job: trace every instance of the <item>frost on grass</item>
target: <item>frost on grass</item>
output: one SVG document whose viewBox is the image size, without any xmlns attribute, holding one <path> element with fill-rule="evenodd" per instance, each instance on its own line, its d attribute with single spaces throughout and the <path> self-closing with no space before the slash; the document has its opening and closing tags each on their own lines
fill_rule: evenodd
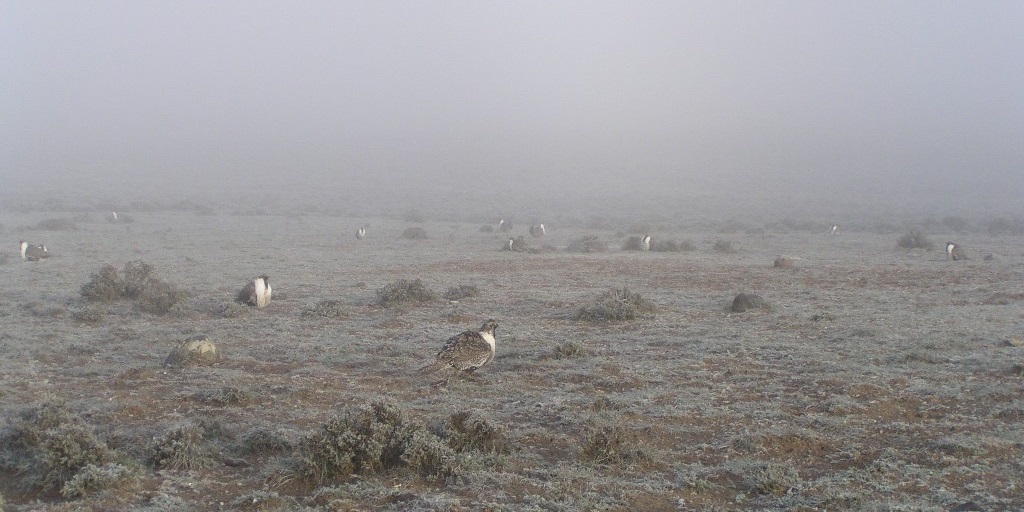
<svg viewBox="0 0 1024 512">
<path fill-rule="evenodd" d="M 599 296 L 592 302 L 580 308 L 573 317 L 577 320 L 593 322 L 616 321 L 626 321 L 652 315 L 656 309 L 653 304 L 636 293 L 632 293 L 626 288 L 613 288 Z"/>
<path fill-rule="evenodd" d="M 418 279 L 411 281 L 403 279 L 387 285 L 377 290 L 378 303 L 382 306 L 389 307 L 400 305 L 425 303 L 437 300 L 437 295 L 426 286 L 422 281 Z"/>
</svg>

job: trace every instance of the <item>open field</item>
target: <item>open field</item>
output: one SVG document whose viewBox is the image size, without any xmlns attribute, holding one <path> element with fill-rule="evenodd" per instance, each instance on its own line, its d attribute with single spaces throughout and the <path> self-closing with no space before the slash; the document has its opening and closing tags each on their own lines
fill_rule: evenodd
<svg viewBox="0 0 1024 512">
<path fill-rule="evenodd" d="M 548 237 L 533 239 L 522 221 L 512 230 L 534 248 L 548 243 L 559 250 L 539 253 L 499 251 L 508 235 L 481 231 L 479 223 L 329 216 L 158 211 L 133 213 L 134 223 L 107 223 L 99 212 L 43 229 L 18 229 L 70 213 L 3 213 L 0 313 L 0 493 L 3 510 L 1015 510 L 1024 509 L 1024 334 L 1024 235 L 929 231 L 934 250 L 898 250 L 895 242 L 904 231 L 844 230 L 838 237 L 817 229 L 723 229 L 663 224 L 649 227 L 655 242 L 670 240 L 693 246 L 681 252 L 638 252 L 619 249 L 634 229 L 549 222 Z M 418 435 L 391 464 L 311 477 L 312 441 L 333 419 L 375 404 L 401 412 L 404 432 Z M 152 264 L 159 277 L 190 294 L 164 314 L 141 313 L 133 301 L 87 302 L 79 290 L 105 263 L 119 267 L 135 259 Z M 489 317 L 499 320 L 496 358 L 474 375 L 434 389 L 431 378 L 417 373 L 449 336 L 478 326 Z M 654 304 L 654 314 L 619 322 L 576 320 L 577 311 L 611 288 L 626 288 Z M 166 369 L 161 364 L 178 342 L 201 333 L 216 343 L 224 358 L 214 365 Z M 377 290 L 400 279 L 419 279 L 440 297 L 430 303 L 385 308 L 378 304 Z M 482 446 L 461 447 L 444 423 L 465 410 L 493 431 Z M 275 291 L 269 306 L 258 311 L 232 302 L 248 279 L 266 273 Z M 54 256 L 42 262 L 22 262 L 16 251 L 18 239 L 47 244 Z M 739 292 L 758 293 L 770 307 L 733 314 L 728 305 Z M 610 245 L 606 253 L 565 252 L 574 239 L 593 234 Z M 970 260 L 948 262 L 940 246 L 949 238 L 963 243 Z M 455 302 L 440 298 L 451 286 L 474 285 L 481 293 Z M 426 230 L 427 240 L 400 239 L 410 225 Z M 780 253 L 794 258 L 794 268 L 772 267 Z M 355 240 L 355 229 L 369 224 L 367 239 Z"/>
</svg>

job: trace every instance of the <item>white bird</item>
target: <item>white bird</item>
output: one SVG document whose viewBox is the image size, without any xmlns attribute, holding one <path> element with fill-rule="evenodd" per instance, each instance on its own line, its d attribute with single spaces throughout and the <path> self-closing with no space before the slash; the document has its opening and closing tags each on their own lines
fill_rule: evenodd
<svg viewBox="0 0 1024 512">
<path fill-rule="evenodd" d="M 362 240 L 366 235 L 366 228 L 364 227 L 359 227 L 356 233 L 356 238 L 360 240 Z"/>
<path fill-rule="evenodd" d="M 20 253 L 23 260 L 28 261 L 37 261 L 48 258 L 50 255 L 45 245 L 31 245 L 25 241 L 20 241 Z"/>
<path fill-rule="evenodd" d="M 239 293 L 236 300 L 239 302 L 260 308 L 265 307 L 271 298 L 272 290 L 266 274 L 256 278 L 245 286 Z"/>
<path fill-rule="evenodd" d="M 111 211 L 110 215 L 108 217 L 108 222 L 114 223 L 118 222 L 118 216 L 116 212 L 117 211 Z"/>
<path fill-rule="evenodd" d="M 420 373 L 442 373 L 444 377 L 434 384 L 440 384 L 445 382 L 453 376 L 460 373 L 471 373 L 492 361 L 495 353 L 495 332 L 498 326 L 497 320 L 489 319 L 482 325 L 478 331 L 465 331 L 448 339 L 436 355 L 436 361 L 420 368 Z"/>
<path fill-rule="evenodd" d="M 500 232 L 510 232 L 512 229 L 512 223 L 508 222 L 503 219 L 501 219 L 499 223 L 498 230 Z"/>
<path fill-rule="evenodd" d="M 839 234 L 840 229 L 838 225 L 836 224 L 830 228 L 830 234 L 835 235 Z"/>
<path fill-rule="evenodd" d="M 651 247 L 651 238 L 649 235 L 645 235 L 641 240 L 640 249 L 642 251 L 649 251 Z"/>
<path fill-rule="evenodd" d="M 541 237 L 546 234 L 546 230 L 543 223 L 539 223 L 541 224 L 531 226 L 529 231 L 532 236 L 536 237 Z"/>
</svg>

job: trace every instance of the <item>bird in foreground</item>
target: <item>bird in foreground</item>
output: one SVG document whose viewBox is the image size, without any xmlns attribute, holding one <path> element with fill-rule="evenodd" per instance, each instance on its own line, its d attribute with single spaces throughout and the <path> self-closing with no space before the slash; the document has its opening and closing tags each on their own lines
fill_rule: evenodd
<svg viewBox="0 0 1024 512">
<path fill-rule="evenodd" d="M 30 261 L 37 261 L 48 258 L 50 255 L 45 245 L 32 245 L 25 241 L 20 241 L 20 253 L 23 260 Z"/>
<path fill-rule="evenodd" d="M 541 224 L 531 226 L 529 231 L 532 236 L 536 237 L 541 237 L 546 234 L 546 230 L 543 223 L 539 223 Z"/>
<path fill-rule="evenodd" d="M 262 275 L 249 282 L 239 293 L 236 300 L 239 302 L 260 308 L 266 306 L 271 297 L 272 289 L 270 284 L 266 275 Z"/>
<path fill-rule="evenodd" d="M 465 331 L 448 339 L 436 355 L 436 361 L 421 368 L 420 373 L 440 373 L 444 377 L 433 384 L 440 385 L 445 383 L 452 377 L 461 373 L 471 373 L 490 362 L 493 358 L 495 353 L 495 332 L 498 326 L 497 320 L 489 319 L 476 331 Z"/>
</svg>

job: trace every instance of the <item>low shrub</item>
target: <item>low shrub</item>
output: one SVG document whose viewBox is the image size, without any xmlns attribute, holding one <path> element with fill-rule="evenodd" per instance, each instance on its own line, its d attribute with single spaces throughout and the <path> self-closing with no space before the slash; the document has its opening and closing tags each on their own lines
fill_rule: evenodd
<svg viewBox="0 0 1024 512">
<path fill-rule="evenodd" d="M 187 298 L 188 294 L 184 291 L 169 283 L 158 279 L 151 279 L 138 296 L 137 305 L 140 311 L 147 313 L 164 315 L 174 310 L 175 306 L 183 302 Z"/>
<path fill-rule="evenodd" d="M 403 464 L 402 456 L 418 427 L 412 423 L 405 412 L 392 403 L 384 401 L 377 401 L 368 406 L 355 411 L 348 411 L 326 422 L 315 432 L 304 438 L 300 444 L 298 459 L 298 472 L 302 477 L 319 485 L 333 481 L 343 480 L 354 474 L 371 474 L 398 467 Z"/>
<path fill-rule="evenodd" d="M 608 252 L 608 244 L 595 235 L 588 235 L 572 240 L 567 247 L 567 252 L 584 253 L 589 253 Z"/>
<path fill-rule="evenodd" d="M 401 239 L 419 240 L 428 238 L 427 234 L 424 228 L 418 227 L 411 227 L 406 229 L 405 229 L 401 235 Z"/>
<path fill-rule="evenodd" d="M 570 341 L 568 341 L 554 347 L 554 355 L 556 359 L 568 359 L 581 358 L 585 357 L 589 354 L 582 344 Z"/>
<path fill-rule="evenodd" d="M 477 412 L 469 411 L 461 411 L 453 414 L 446 420 L 442 427 L 442 436 L 451 448 L 457 452 L 468 450 L 489 453 L 506 453 L 510 449 L 505 430 Z"/>
<path fill-rule="evenodd" d="M 658 252 L 690 252 L 696 250 L 696 246 L 690 241 L 677 242 L 669 240 L 652 240 L 651 247 L 651 251 Z"/>
<path fill-rule="evenodd" d="M 926 235 L 919 231 L 912 231 L 901 236 L 897 241 L 897 247 L 904 249 L 932 249 L 935 245 L 926 236 Z"/>
<path fill-rule="evenodd" d="M 119 463 L 112 462 L 102 465 L 89 464 L 83 467 L 69 480 L 61 488 L 61 495 L 66 498 L 78 498 L 105 491 L 117 491 L 129 493 L 139 489 L 139 477 L 137 472 Z"/>
<path fill-rule="evenodd" d="M 102 439 L 97 437 L 92 426 L 88 424 L 79 416 L 69 411 L 63 401 L 49 399 L 23 414 L 3 433 L 0 444 L 13 453 L 13 458 L 22 460 L 19 471 L 35 478 L 34 487 L 50 490 L 59 490 L 83 468 L 89 465 L 101 465 L 110 461 L 115 454 Z"/>
<path fill-rule="evenodd" d="M 302 316 L 308 318 L 327 318 L 342 319 L 348 316 L 344 303 L 341 300 L 331 299 L 319 301 L 314 305 L 303 311 Z"/>
<path fill-rule="evenodd" d="M 154 439 L 150 447 L 149 461 L 158 469 L 194 470 L 208 466 L 210 462 L 208 452 L 203 439 L 203 430 L 195 424 L 187 424 L 167 431 L 162 435 Z"/>
<path fill-rule="evenodd" d="M 480 296 L 480 292 L 477 286 L 471 285 L 460 285 L 455 287 L 451 287 L 444 293 L 443 298 L 447 300 L 461 300 L 467 298 Z"/>
<path fill-rule="evenodd" d="M 573 319 L 593 322 L 612 321 L 626 321 L 653 314 L 656 309 L 653 304 L 635 293 L 631 293 L 627 288 L 614 288 L 602 294 L 591 303 L 580 308 L 575 315 Z"/>
<path fill-rule="evenodd" d="M 714 252 L 725 254 L 731 254 L 737 252 L 731 241 L 721 240 L 721 239 L 715 241 L 712 248 Z"/>
<path fill-rule="evenodd" d="M 437 295 L 426 286 L 422 281 L 418 279 L 411 281 L 403 279 L 387 285 L 377 290 L 378 303 L 382 306 L 387 307 L 415 303 L 422 303 L 431 302 L 437 300 Z"/>
<path fill-rule="evenodd" d="M 598 464 L 606 464 L 611 465 L 626 462 L 633 462 L 647 459 L 648 455 L 641 447 L 639 437 L 633 432 L 617 425 L 606 425 L 600 427 L 589 429 L 585 435 L 582 446 L 582 455 L 587 459 Z"/>
</svg>

